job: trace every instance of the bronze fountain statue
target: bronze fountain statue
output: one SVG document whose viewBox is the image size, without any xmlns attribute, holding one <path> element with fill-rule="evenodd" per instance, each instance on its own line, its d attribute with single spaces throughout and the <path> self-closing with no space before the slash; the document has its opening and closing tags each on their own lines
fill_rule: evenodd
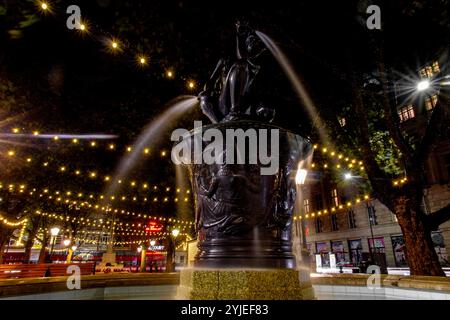
<svg viewBox="0 0 450 320">
<path fill-rule="evenodd" d="M 277 133 L 277 151 L 270 145 L 266 146 L 268 151 L 278 156 L 278 170 L 272 174 L 261 175 L 262 162 L 252 163 L 247 152 L 243 157 L 245 161 L 225 161 L 212 164 L 200 163 L 188 165 L 189 172 L 195 198 L 195 219 L 198 236 L 198 253 L 195 260 L 195 267 L 216 268 L 295 268 L 295 260 L 292 253 L 291 226 L 296 194 L 295 175 L 299 161 L 307 157 L 311 151 L 311 145 L 308 140 L 292 132 L 272 124 L 275 114 L 275 108 L 266 106 L 252 96 L 252 86 L 261 68 L 261 58 L 268 50 L 247 23 L 236 22 L 236 58 L 232 61 L 220 60 L 202 92 L 198 96 L 202 112 L 212 121 L 211 125 L 203 126 L 201 130 L 216 129 L 226 135 L 228 129 L 242 129 L 243 132 L 267 130 L 272 134 Z M 225 159 L 227 151 L 224 146 L 221 156 Z M 196 134 L 193 130 L 190 137 Z"/>
</svg>

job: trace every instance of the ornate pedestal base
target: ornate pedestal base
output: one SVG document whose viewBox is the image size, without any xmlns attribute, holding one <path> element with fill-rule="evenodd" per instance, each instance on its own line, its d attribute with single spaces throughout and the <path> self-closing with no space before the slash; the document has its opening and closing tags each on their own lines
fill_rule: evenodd
<svg viewBox="0 0 450 320">
<path fill-rule="evenodd" d="M 290 269 L 282 269 L 260 270 L 255 269 L 241 270 L 229 270 L 199 269 L 188 268 L 181 270 L 180 285 L 177 290 L 177 299 L 196 300 L 309 300 L 314 299 L 314 292 L 310 282 L 300 283 L 299 276 L 299 271 Z"/>
</svg>

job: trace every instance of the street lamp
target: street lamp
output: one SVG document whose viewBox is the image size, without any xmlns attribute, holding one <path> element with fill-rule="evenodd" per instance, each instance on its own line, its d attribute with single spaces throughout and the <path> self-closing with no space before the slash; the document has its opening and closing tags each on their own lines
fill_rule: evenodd
<svg viewBox="0 0 450 320">
<path fill-rule="evenodd" d="M 430 86 L 430 81 L 428 80 L 423 80 L 417 83 L 417 90 L 419 91 L 423 91 L 427 90 Z"/>
<path fill-rule="evenodd" d="M 52 261 L 52 257 L 55 243 L 56 243 L 56 238 L 58 235 L 60 231 L 60 228 L 58 227 L 54 227 L 50 229 L 50 231 L 52 238 L 52 242 L 50 254 L 50 262 Z"/>
<path fill-rule="evenodd" d="M 345 180 L 349 180 L 353 178 L 352 177 L 351 173 L 348 172 L 344 174 L 344 178 Z"/>
<path fill-rule="evenodd" d="M 304 267 L 309 267 L 309 253 L 307 249 L 306 239 L 305 224 L 305 219 L 301 219 L 300 223 L 301 229 L 301 235 L 302 237 L 301 242 L 302 246 L 301 253 L 301 258 L 302 262 L 304 265 Z M 297 172 L 295 179 L 296 184 L 300 187 L 301 193 L 303 198 L 303 188 L 305 184 L 307 175 L 307 170 L 303 169 L 298 169 Z M 303 208 L 303 206 L 300 207 Z"/>
<path fill-rule="evenodd" d="M 172 235 L 175 239 L 179 234 L 180 233 L 179 229 L 173 229 L 172 231 Z"/>
</svg>

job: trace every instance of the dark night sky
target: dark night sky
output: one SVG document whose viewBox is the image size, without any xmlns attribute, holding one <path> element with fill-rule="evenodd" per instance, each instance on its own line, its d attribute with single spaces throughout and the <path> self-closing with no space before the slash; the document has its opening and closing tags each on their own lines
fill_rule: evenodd
<svg viewBox="0 0 450 320">
<path fill-rule="evenodd" d="M 0 16 L 2 71 L 36 97 L 33 112 L 28 112 L 28 119 L 42 123 L 42 131 L 89 132 L 117 133 L 124 144 L 129 144 L 145 124 L 160 113 L 166 102 L 180 94 L 197 93 L 220 57 L 231 54 L 234 48 L 233 23 L 238 18 L 244 17 L 252 22 L 254 26 L 272 36 L 284 49 L 304 81 L 319 109 L 321 105 L 342 97 L 346 83 L 340 79 L 351 66 L 361 71 L 370 71 L 373 67 L 373 49 L 370 45 L 370 31 L 359 20 L 366 15 L 367 1 L 206 1 L 134 1 L 94 0 L 78 1 L 58 1 L 54 15 L 42 16 L 38 22 L 23 30 L 23 37 L 11 40 L 7 33 L 20 19 L 20 14 L 12 14 L 5 18 Z M 445 1 L 429 0 L 426 7 L 418 8 L 422 1 L 381 1 L 382 19 L 387 56 L 397 71 L 413 70 L 448 42 L 448 32 L 439 22 L 445 21 Z M 308 121 L 287 81 L 274 63 L 266 68 L 267 93 L 283 108 L 279 114 L 288 127 L 309 132 Z M 86 37 L 65 27 L 65 8 L 72 3 L 81 6 L 82 17 L 88 20 L 92 34 Z M 131 45 L 127 53 L 115 55 L 108 52 L 101 42 L 106 36 L 115 36 Z M 170 166 L 155 160 L 151 166 L 163 182 L 170 173 Z M 149 67 L 141 68 L 136 64 L 135 56 L 141 50 L 148 53 L 151 61 Z M 194 120 L 203 116 L 197 111 L 185 118 L 182 126 L 192 126 Z M 173 80 L 165 79 L 164 73 L 167 68 L 174 68 L 176 76 Z M 187 79 L 195 79 L 197 89 L 190 93 L 186 86 Z M 111 169 L 117 159 L 111 162 L 108 157 L 103 160 Z M 170 148 L 171 142 L 166 138 L 163 147 Z M 33 8 L 32 4 L 23 5 Z"/>
</svg>

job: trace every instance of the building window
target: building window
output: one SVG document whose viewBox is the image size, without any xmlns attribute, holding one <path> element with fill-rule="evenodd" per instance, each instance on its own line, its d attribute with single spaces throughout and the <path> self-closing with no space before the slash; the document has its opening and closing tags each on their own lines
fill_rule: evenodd
<svg viewBox="0 0 450 320">
<path fill-rule="evenodd" d="M 331 193 L 332 197 L 332 202 L 335 207 L 339 206 L 339 201 L 337 189 L 333 189 Z"/>
<path fill-rule="evenodd" d="M 382 237 L 377 237 L 373 238 L 369 238 L 368 241 L 369 245 L 369 249 L 374 253 L 385 253 L 385 249 L 384 238 Z"/>
<path fill-rule="evenodd" d="M 412 105 L 408 105 L 408 106 L 400 108 L 400 109 L 398 112 L 400 120 L 400 122 L 403 122 L 407 120 L 411 119 L 415 117 L 415 114 L 414 109 Z"/>
<path fill-rule="evenodd" d="M 338 226 L 338 220 L 336 214 L 331 214 L 330 219 L 331 217 L 331 223 L 332 231 L 338 231 L 339 227 Z"/>
<path fill-rule="evenodd" d="M 372 205 L 368 205 L 367 207 L 369 222 L 372 226 L 378 224 L 377 222 L 376 211 L 374 206 Z"/>
<path fill-rule="evenodd" d="M 323 223 L 321 218 L 317 218 L 316 217 L 315 222 L 316 233 L 320 233 L 323 232 Z"/>
<path fill-rule="evenodd" d="M 346 124 L 346 119 L 344 117 L 340 117 L 342 118 L 339 118 L 339 122 L 341 127 L 344 127 Z"/>
<path fill-rule="evenodd" d="M 426 73 L 428 78 L 434 77 L 433 76 L 433 70 L 431 66 L 426 66 Z"/>
<path fill-rule="evenodd" d="M 305 199 L 303 200 L 304 206 L 304 213 L 307 214 L 310 212 L 310 206 L 309 199 Z"/>
<path fill-rule="evenodd" d="M 425 107 L 427 111 L 433 110 L 436 105 L 438 98 L 436 94 L 430 97 L 425 100 Z"/>
<path fill-rule="evenodd" d="M 436 61 L 434 61 L 432 65 L 433 72 L 435 73 L 439 73 L 440 71 L 439 63 Z"/>
<path fill-rule="evenodd" d="M 350 229 L 356 228 L 356 223 L 354 210 L 353 209 L 350 209 L 347 211 L 348 225 Z"/>
<path fill-rule="evenodd" d="M 419 73 L 420 77 L 423 78 L 427 77 L 426 69 L 424 68 L 420 70 Z"/>
</svg>

